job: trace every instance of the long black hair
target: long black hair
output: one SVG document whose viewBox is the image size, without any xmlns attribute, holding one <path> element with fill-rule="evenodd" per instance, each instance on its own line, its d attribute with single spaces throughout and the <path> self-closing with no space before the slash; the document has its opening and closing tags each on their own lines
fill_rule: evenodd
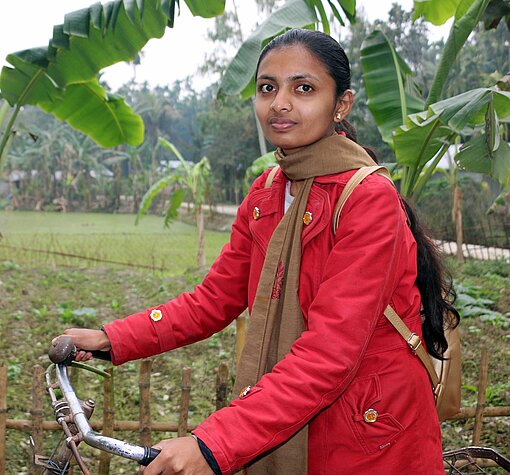
<svg viewBox="0 0 510 475">
<path fill-rule="evenodd" d="M 444 333 L 444 328 L 454 328 L 460 322 L 460 315 L 453 306 L 455 295 L 451 277 L 445 270 L 440 253 L 433 241 L 427 234 L 417 215 L 409 201 L 403 198 L 411 229 L 417 244 L 417 261 L 418 273 L 416 283 L 420 292 L 422 304 L 423 334 L 428 351 L 432 356 L 441 359 L 448 346 Z M 340 44 L 330 36 L 322 32 L 302 29 L 292 29 L 270 41 L 262 51 L 257 66 L 256 72 L 262 60 L 269 52 L 277 48 L 298 45 L 303 46 L 321 62 L 335 81 L 337 98 L 341 97 L 347 89 L 351 88 L 351 72 L 348 58 Z M 343 133 L 350 139 L 357 142 L 356 130 L 345 118 L 336 127 L 337 132 Z M 371 157 L 377 162 L 377 157 L 371 148 L 364 147 Z"/>
</svg>

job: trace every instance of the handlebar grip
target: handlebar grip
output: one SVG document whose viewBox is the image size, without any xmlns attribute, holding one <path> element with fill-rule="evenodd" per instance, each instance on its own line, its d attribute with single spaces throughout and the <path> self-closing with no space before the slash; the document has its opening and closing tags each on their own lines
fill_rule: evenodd
<svg viewBox="0 0 510 475">
<path fill-rule="evenodd" d="M 144 446 L 144 456 L 142 460 L 138 462 L 140 465 L 145 466 L 149 465 L 159 454 L 161 451 L 152 447 Z"/>
</svg>

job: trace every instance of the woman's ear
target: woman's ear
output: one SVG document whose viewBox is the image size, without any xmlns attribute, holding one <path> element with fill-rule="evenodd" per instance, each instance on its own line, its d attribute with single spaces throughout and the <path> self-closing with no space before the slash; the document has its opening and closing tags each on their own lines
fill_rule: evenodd
<svg viewBox="0 0 510 475">
<path fill-rule="evenodd" d="M 336 105 L 335 112 L 335 116 L 334 121 L 338 123 L 345 119 L 350 112 L 352 108 L 354 101 L 354 94 L 351 89 L 347 89 L 338 100 Z"/>
</svg>

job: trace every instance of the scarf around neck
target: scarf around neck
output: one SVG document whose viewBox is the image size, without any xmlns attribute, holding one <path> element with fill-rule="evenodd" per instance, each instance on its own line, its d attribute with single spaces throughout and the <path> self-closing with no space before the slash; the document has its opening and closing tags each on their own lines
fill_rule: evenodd
<svg viewBox="0 0 510 475">
<path fill-rule="evenodd" d="M 275 365 L 290 351 L 292 345 L 305 329 L 304 321 L 298 297 L 301 254 L 301 235 L 303 224 L 303 218 L 314 177 L 344 172 L 366 166 L 372 166 L 376 164 L 362 147 L 341 135 L 331 135 L 291 155 L 284 155 L 280 149 L 275 152 L 276 158 L 283 172 L 290 180 L 302 182 L 301 186 L 290 207 L 274 231 L 268 246 L 251 313 L 246 341 L 239 364 L 234 389 L 235 396 L 244 388 L 257 384 L 266 373 L 270 373 Z M 298 475 L 307 473 L 307 426 L 276 449 L 250 466 L 248 470 L 248 474 Z"/>
</svg>

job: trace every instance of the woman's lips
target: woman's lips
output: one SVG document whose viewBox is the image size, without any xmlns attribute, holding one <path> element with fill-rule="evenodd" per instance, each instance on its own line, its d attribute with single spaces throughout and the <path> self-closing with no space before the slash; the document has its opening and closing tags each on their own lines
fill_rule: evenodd
<svg viewBox="0 0 510 475">
<path fill-rule="evenodd" d="M 296 122 L 290 119 L 274 117 L 269 119 L 269 123 L 273 129 L 274 129 L 278 131 L 284 131 L 296 125 Z"/>
</svg>

